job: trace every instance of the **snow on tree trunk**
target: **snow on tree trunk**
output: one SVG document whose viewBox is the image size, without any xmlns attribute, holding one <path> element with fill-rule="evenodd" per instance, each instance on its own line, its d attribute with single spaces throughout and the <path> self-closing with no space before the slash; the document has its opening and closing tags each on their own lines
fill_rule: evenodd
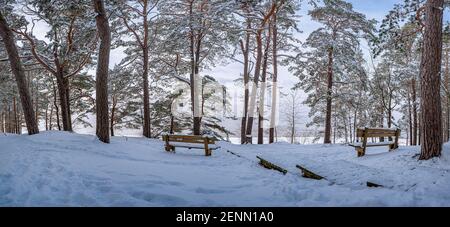
<svg viewBox="0 0 450 227">
<path fill-rule="evenodd" d="M 201 121 L 202 111 L 200 108 L 201 103 L 200 101 L 200 97 L 202 93 L 201 90 L 201 79 L 199 75 L 197 69 L 194 75 L 194 80 L 191 82 L 193 83 L 194 95 L 193 103 L 194 107 L 194 135 L 199 135 L 201 134 L 200 127 Z"/>
<path fill-rule="evenodd" d="M 256 99 L 258 83 L 260 78 L 261 72 L 263 52 L 262 47 L 263 49 L 262 38 L 262 33 L 265 28 L 267 23 L 272 16 L 275 11 L 276 7 L 276 3 L 273 3 L 270 8 L 264 16 L 257 30 L 256 35 L 256 40 L 257 48 L 254 79 L 252 89 L 250 97 L 247 126 L 246 133 L 246 143 L 252 143 L 252 135 L 253 123 L 256 105 Z"/>
<path fill-rule="evenodd" d="M 109 62 L 110 53 L 111 37 L 109 25 L 106 12 L 104 6 L 103 0 L 93 0 L 94 7 L 96 14 L 96 22 L 97 28 L 99 35 L 100 40 L 99 54 L 96 75 L 96 134 L 100 141 L 105 143 L 109 143 L 109 132 L 108 109 L 108 84 Z"/>
<path fill-rule="evenodd" d="M 0 35 L 2 38 L 6 48 L 12 72 L 14 74 L 20 96 L 22 107 L 24 113 L 27 130 L 29 135 L 31 135 L 39 133 L 38 124 L 36 121 L 29 90 L 26 79 L 24 70 L 22 66 L 17 48 L 15 43 L 13 34 L 8 25 L 6 21 L 0 11 Z"/>
<path fill-rule="evenodd" d="M 440 90 L 440 79 L 442 51 L 442 37 L 443 15 L 443 6 L 444 0 L 428 0 L 425 6 L 425 12 L 426 16 L 421 67 L 421 127 L 421 131 L 423 135 L 421 147 L 421 151 L 420 160 L 427 160 L 434 157 L 438 157 L 441 155 L 442 145 L 442 114 Z"/>
<path fill-rule="evenodd" d="M 268 62 L 269 52 L 271 37 L 271 25 L 269 25 L 269 29 L 266 38 L 266 46 L 264 52 L 264 56 L 262 66 L 262 75 L 261 81 L 259 101 L 258 122 L 258 144 L 263 144 L 264 142 L 264 118 L 265 106 L 264 108 L 265 102 L 266 82 L 267 72 Z"/>
<path fill-rule="evenodd" d="M 241 122 L 241 144 L 244 144 L 246 141 L 246 123 L 248 115 L 249 95 L 249 47 L 251 34 L 250 29 L 251 31 L 251 20 L 247 18 L 247 28 L 245 44 L 241 41 L 241 47 L 244 57 L 244 70 L 243 74 L 244 82 L 244 107 L 243 116 Z"/>
</svg>

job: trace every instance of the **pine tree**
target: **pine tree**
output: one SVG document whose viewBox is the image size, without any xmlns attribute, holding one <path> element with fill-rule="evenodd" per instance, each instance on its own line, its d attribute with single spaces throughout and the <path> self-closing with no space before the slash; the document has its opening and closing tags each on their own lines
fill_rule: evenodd
<svg viewBox="0 0 450 227">
<path fill-rule="evenodd" d="M 160 11 L 163 16 L 161 20 L 166 22 L 163 29 L 169 31 L 166 40 L 170 41 L 167 45 L 178 48 L 170 51 L 179 53 L 181 59 L 189 59 L 189 74 L 188 78 L 181 79 L 178 75 L 178 78 L 189 84 L 191 93 L 192 129 L 194 135 L 199 135 L 201 132 L 201 121 L 200 100 L 201 78 L 200 73 L 201 69 L 210 66 L 214 66 L 225 59 L 218 59 L 229 51 L 227 31 L 233 18 L 232 10 L 234 9 L 236 4 L 234 1 L 218 0 L 210 0 L 206 1 L 200 0 L 168 0 L 160 4 Z"/>
<path fill-rule="evenodd" d="M 70 78 L 77 75 L 91 62 L 91 58 L 96 46 L 95 25 L 90 14 L 91 10 L 89 1 L 85 0 L 69 1 L 69 2 L 60 0 L 54 1 L 30 0 L 22 3 L 26 14 L 35 17 L 40 21 L 45 21 L 50 28 L 47 35 L 51 42 L 50 44 L 36 39 L 33 35 L 33 31 L 26 24 L 13 31 L 22 36 L 26 41 L 26 45 L 29 45 L 31 52 L 38 64 L 39 64 L 55 77 L 59 98 L 63 127 L 65 131 L 73 131 L 70 100 Z"/>
<path fill-rule="evenodd" d="M 108 99 L 108 85 L 109 63 L 110 52 L 111 42 L 111 35 L 108 18 L 103 1 L 101 0 L 93 0 L 93 5 L 94 9 L 97 14 L 96 19 L 97 30 L 99 34 L 100 42 L 98 60 L 97 70 L 96 75 L 96 134 L 100 141 L 106 143 L 110 142 L 109 132 Z"/>
<path fill-rule="evenodd" d="M 311 121 L 317 123 L 322 122 L 325 129 L 324 136 L 324 143 L 331 143 L 332 114 L 333 104 L 332 100 L 340 95 L 336 87 L 336 83 L 343 84 L 353 82 L 344 80 L 345 71 L 351 68 L 361 68 L 353 65 L 362 63 L 356 58 L 361 58 L 359 43 L 360 37 L 370 38 L 374 28 L 374 21 L 367 20 L 364 15 L 354 11 L 351 4 L 340 0 L 324 0 L 324 6 L 315 8 L 309 12 L 313 20 L 317 21 L 325 25 L 311 33 L 306 42 L 304 47 L 311 50 L 298 56 L 296 60 L 297 67 L 289 67 L 300 80 L 299 86 L 303 88 L 310 95 L 306 101 L 311 108 L 311 116 L 315 115 Z M 325 116 L 316 114 L 324 113 Z"/>
<path fill-rule="evenodd" d="M 125 37 L 131 34 L 133 38 L 133 42 L 129 42 L 125 45 L 129 48 L 127 52 L 135 54 L 136 51 L 140 51 L 140 60 L 142 69 L 143 113 L 144 111 L 143 132 L 143 136 L 148 138 L 152 137 L 151 127 L 150 108 L 149 76 L 149 69 L 150 53 L 152 45 L 156 45 L 153 40 L 154 35 L 153 30 L 156 34 L 156 29 L 152 30 L 150 26 L 154 26 L 154 19 L 158 16 L 156 12 L 159 0 L 145 0 L 141 1 L 131 0 L 123 0 L 125 1 L 120 1 L 118 5 L 121 11 L 118 17 L 124 28 L 123 30 L 119 31 Z M 136 50 L 137 46 L 139 50 Z"/>
<path fill-rule="evenodd" d="M 435 157 L 439 157 L 441 155 L 442 145 L 442 115 L 440 89 L 441 85 L 440 77 L 442 57 L 442 41 L 443 19 L 443 12 L 444 0 L 428 0 L 425 6 L 426 19 L 425 23 L 423 47 L 420 75 L 421 75 L 421 122 L 423 137 L 421 143 L 421 152 L 420 159 L 425 160 Z"/>
<path fill-rule="evenodd" d="M 8 24 L 4 15 L 5 12 L 0 11 L 0 35 L 2 38 L 9 60 L 11 69 L 15 77 L 20 96 L 20 98 L 25 117 L 28 134 L 31 135 L 39 133 L 38 125 L 35 118 L 35 115 L 31 100 L 31 98 L 24 70 L 22 65 L 17 47 L 15 42 L 13 33 Z M 17 117 L 15 121 L 17 125 Z M 14 101 L 14 107 L 16 106 Z"/>
</svg>

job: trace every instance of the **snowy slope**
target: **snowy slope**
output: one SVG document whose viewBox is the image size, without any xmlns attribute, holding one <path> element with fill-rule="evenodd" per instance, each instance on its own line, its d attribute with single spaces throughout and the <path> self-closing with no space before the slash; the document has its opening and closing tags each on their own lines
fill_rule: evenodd
<svg viewBox="0 0 450 227">
<path fill-rule="evenodd" d="M 387 148 L 372 148 L 366 157 L 357 158 L 353 148 L 344 146 L 303 145 L 293 145 L 282 143 L 270 145 L 248 145 L 242 146 L 221 142 L 221 149 L 215 151 L 211 157 L 203 156 L 204 152 L 200 150 L 177 149 L 175 154 L 164 152 L 162 141 L 137 138 L 113 137 L 111 144 L 107 145 L 97 141 L 94 136 L 59 132 L 44 132 L 35 136 L 19 135 L 0 135 L 0 206 L 450 206 L 450 147 L 446 146 L 443 158 L 420 163 L 414 155 L 418 152 L 418 148 L 403 148 L 393 153 L 386 153 Z M 362 172 L 367 168 L 380 170 L 380 179 L 389 179 L 395 184 L 393 188 L 368 188 L 357 184 L 358 180 L 348 182 L 334 183 L 304 179 L 295 167 L 301 160 L 308 161 L 316 167 L 333 165 L 345 172 L 342 163 L 355 164 Z M 260 167 L 257 163 L 256 154 L 277 159 L 289 168 L 290 172 L 286 175 Z M 358 178 L 358 174 L 350 173 L 344 179 Z M 240 154 L 240 157 L 230 154 L 227 150 Z M 408 184 L 403 188 L 400 184 Z"/>
</svg>

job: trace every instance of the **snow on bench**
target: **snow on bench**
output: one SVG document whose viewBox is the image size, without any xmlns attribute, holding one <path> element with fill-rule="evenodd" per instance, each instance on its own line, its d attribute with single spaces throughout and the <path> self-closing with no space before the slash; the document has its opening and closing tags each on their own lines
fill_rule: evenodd
<svg viewBox="0 0 450 227">
<path fill-rule="evenodd" d="M 163 135 L 161 140 L 165 141 L 165 150 L 168 152 L 173 151 L 171 152 L 175 152 L 175 147 L 179 147 L 191 149 L 204 149 L 205 151 L 205 156 L 211 156 L 212 152 L 212 150 L 215 150 L 219 148 L 219 147 L 215 145 L 215 139 L 203 136 L 195 135 Z"/>
<path fill-rule="evenodd" d="M 390 151 L 394 150 L 398 148 L 398 142 L 401 130 L 396 128 L 391 129 L 373 128 L 369 128 L 358 128 L 356 134 L 358 141 L 361 139 L 361 142 L 353 143 L 348 145 L 355 147 L 358 157 L 361 157 L 365 155 L 367 147 L 384 146 L 389 146 Z M 384 142 L 372 143 L 368 143 L 368 138 L 375 138 L 377 137 L 390 137 L 390 138 L 394 137 L 394 141 Z"/>
</svg>

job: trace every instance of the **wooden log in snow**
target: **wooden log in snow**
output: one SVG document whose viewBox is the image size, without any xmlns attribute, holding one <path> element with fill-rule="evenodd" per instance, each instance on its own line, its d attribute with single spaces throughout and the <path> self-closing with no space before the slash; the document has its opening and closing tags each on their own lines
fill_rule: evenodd
<svg viewBox="0 0 450 227">
<path fill-rule="evenodd" d="M 326 179 L 325 178 L 305 168 L 299 165 L 296 165 L 296 167 L 300 169 L 302 171 L 302 175 L 304 178 L 308 178 L 318 180 Z"/>
<path fill-rule="evenodd" d="M 259 164 L 264 167 L 268 169 L 272 169 L 280 172 L 284 174 L 286 174 L 288 171 L 285 169 L 266 160 L 258 156 L 255 156 L 260 160 Z"/>
<path fill-rule="evenodd" d="M 367 181 L 366 185 L 368 186 L 366 187 L 383 187 L 385 186 L 381 185 L 371 182 Z"/>
</svg>

